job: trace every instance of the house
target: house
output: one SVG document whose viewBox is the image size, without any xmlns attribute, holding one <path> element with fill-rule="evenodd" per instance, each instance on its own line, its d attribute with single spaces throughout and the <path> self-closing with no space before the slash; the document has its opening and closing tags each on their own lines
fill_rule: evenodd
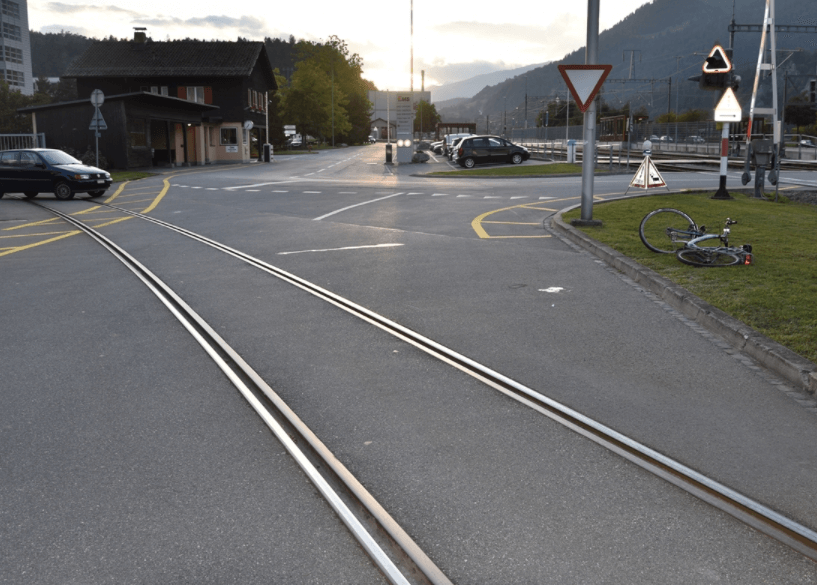
<svg viewBox="0 0 817 585">
<path fill-rule="evenodd" d="M 99 147 L 112 168 L 195 165 L 249 161 L 258 155 L 258 146 L 266 141 L 267 93 L 278 89 L 264 42 L 176 41 L 158 42 L 147 39 L 144 32 L 137 31 L 133 41 L 97 41 L 70 65 L 63 78 L 76 78 L 79 100 L 19 109 L 32 115 L 36 132 L 44 132 L 49 146 L 57 148 L 70 147 L 82 152 L 95 143 L 94 131 L 89 129 L 95 111 L 89 98 L 96 89 L 105 95 L 100 111 L 108 129 L 100 131 Z"/>
</svg>

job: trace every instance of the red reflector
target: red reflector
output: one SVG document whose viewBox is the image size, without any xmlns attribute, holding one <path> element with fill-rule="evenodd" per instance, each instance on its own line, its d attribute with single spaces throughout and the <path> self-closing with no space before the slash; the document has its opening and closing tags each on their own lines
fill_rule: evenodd
<svg viewBox="0 0 817 585">
<path fill-rule="evenodd" d="M 744 261 L 744 265 L 749 265 L 753 264 L 753 258 L 751 254 L 746 254 Z"/>
</svg>

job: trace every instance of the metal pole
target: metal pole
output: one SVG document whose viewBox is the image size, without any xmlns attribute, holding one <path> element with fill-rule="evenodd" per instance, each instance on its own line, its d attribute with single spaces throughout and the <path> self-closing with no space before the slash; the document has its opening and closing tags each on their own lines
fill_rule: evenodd
<svg viewBox="0 0 817 585">
<path fill-rule="evenodd" d="M 712 198 L 715 199 L 732 199 L 727 190 L 726 189 L 726 184 L 728 164 L 729 138 L 730 123 L 724 121 L 722 130 L 721 153 L 719 188 Z"/>
<path fill-rule="evenodd" d="M 594 99 L 584 114 L 584 138 L 583 151 L 582 174 L 581 217 L 582 222 L 592 222 L 593 191 L 594 183 L 595 138 L 596 134 L 596 100 Z M 594 65 L 598 63 L 598 52 L 600 0 L 588 0 L 587 33 L 587 43 L 585 63 Z"/>
</svg>

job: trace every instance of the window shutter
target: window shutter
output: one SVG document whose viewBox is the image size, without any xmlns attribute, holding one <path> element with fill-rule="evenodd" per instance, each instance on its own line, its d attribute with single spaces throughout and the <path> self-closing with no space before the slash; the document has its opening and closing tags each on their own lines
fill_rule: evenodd
<svg viewBox="0 0 817 585">
<path fill-rule="evenodd" d="M 187 98 L 187 88 L 184 86 L 179 86 L 178 89 L 178 98 L 186 100 Z"/>
<path fill-rule="evenodd" d="M 248 89 L 248 105 L 251 109 L 252 107 L 252 90 L 250 89 Z"/>
<path fill-rule="evenodd" d="M 213 102 L 212 91 L 212 87 L 205 86 L 204 89 L 204 103 L 207 104 L 212 104 Z"/>
</svg>

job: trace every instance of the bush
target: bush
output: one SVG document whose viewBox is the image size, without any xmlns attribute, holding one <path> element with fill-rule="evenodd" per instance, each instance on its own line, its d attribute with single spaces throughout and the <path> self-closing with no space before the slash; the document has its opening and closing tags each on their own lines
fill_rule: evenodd
<svg viewBox="0 0 817 585">
<path fill-rule="evenodd" d="M 106 170 L 109 168 L 107 160 L 101 151 L 99 154 L 99 165 L 96 164 L 96 151 L 89 145 L 84 153 L 80 154 L 79 151 L 70 147 L 62 147 L 59 149 L 79 160 L 84 164 L 88 166 L 96 166 L 101 169 Z"/>
</svg>

